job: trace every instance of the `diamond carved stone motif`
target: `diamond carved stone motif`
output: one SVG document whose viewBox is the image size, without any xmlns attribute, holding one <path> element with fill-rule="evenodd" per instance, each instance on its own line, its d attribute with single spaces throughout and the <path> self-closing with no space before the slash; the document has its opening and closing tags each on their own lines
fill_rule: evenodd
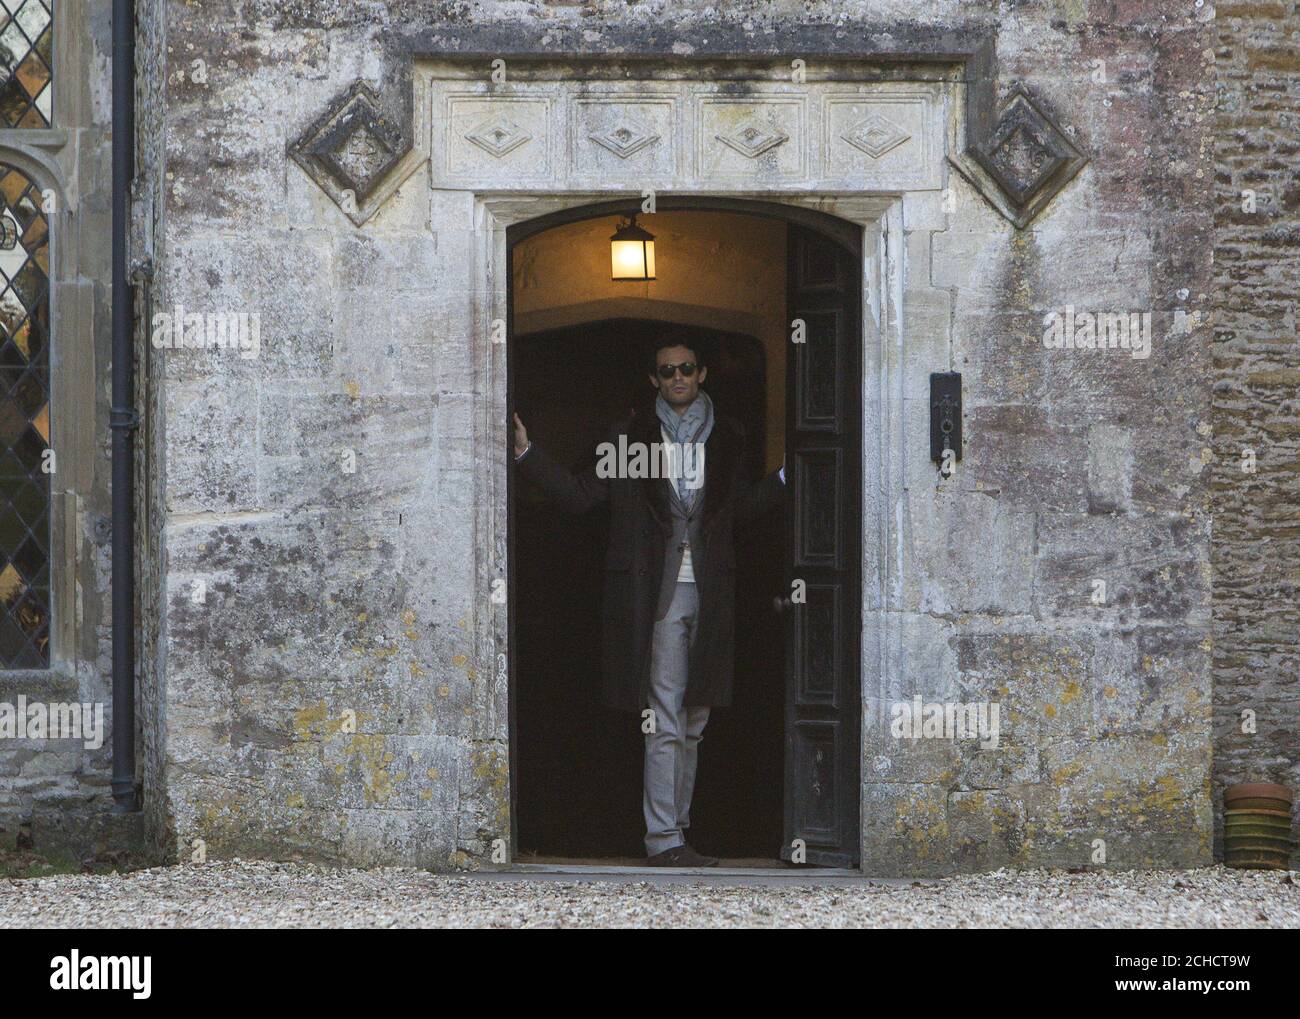
<svg viewBox="0 0 1300 1019">
<path fill-rule="evenodd" d="M 874 159 L 878 159 L 886 153 L 907 141 L 910 135 L 878 113 L 871 113 L 856 124 L 841 136 L 848 142 Z"/>
<path fill-rule="evenodd" d="M 989 158 L 992 165 L 991 171 L 1017 202 L 1022 202 L 1049 176 L 1065 162 L 1065 153 L 1052 145 L 1051 139 L 1028 125 L 1019 124 L 990 146 Z"/>
<path fill-rule="evenodd" d="M 1064 131 L 1047 111 L 1020 83 L 1010 87 L 1005 100 L 994 112 L 981 103 L 968 121 L 966 148 L 949 153 L 949 162 L 973 185 L 988 202 L 1020 230 L 1028 226 L 1088 163 L 1089 157 L 1071 134 Z"/>
<path fill-rule="evenodd" d="M 660 136 L 652 132 L 636 121 L 629 119 L 621 122 L 609 130 L 601 132 L 594 132 L 589 135 L 590 139 L 620 158 L 625 159 L 658 141 Z"/>
<path fill-rule="evenodd" d="M 367 84 L 359 81 L 306 132 L 290 149 L 291 156 L 338 202 L 345 191 L 350 192 L 355 203 L 362 203 L 410 147 L 384 118 L 377 93 Z"/>
<path fill-rule="evenodd" d="M 1086 162 L 1086 158 L 1062 130 L 1036 106 L 1021 86 L 1016 86 L 986 141 L 974 151 L 974 157 L 1023 215 L 1031 206 L 1040 207 L 1065 185 Z"/>
<path fill-rule="evenodd" d="M 360 125 L 333 153 L 334 158 L 346 173 L 353 179 L 360 182 L 366 187 L 378 177 L 391 158 L 391 150 L 364 125 Z"/>
<path fill-rule="evenodd" d="M 465 138 L 498 159 L 531 140 L 533 136 L 501 114 L 496 114 L 485 121 L 473 130 L 465 134 Z"/>
<path fill-rule="evenodd" d="M 773 149 L 787 141 L 789 136 L 779 129 L 766 126 L 755 120 L 751 120 L 744 123 L 733 133 L 714 135 L 718 140 L 746 157 L 753 159 Z"/>
</svg>

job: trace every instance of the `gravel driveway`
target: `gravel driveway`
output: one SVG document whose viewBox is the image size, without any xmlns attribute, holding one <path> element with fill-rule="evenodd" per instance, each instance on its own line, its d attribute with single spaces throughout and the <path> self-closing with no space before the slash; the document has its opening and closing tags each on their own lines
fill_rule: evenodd
<svg viewBox="0 0 1300 1019">
<path fill-rule="evenodd" d="M 925 883 L 874 884 L 861 880 L 814 886 L 709 883 L 685 875 L 648 882 L 633 874 L 616 880 L 526 879 L 514 875 L 446 876 L 415 869 L 335 870 L 307 865 L 233 861 L 194 867 L 155 868 L 121 875 L 71 875 L 0 882 L 0 928 L 61 927 L 1037 927 L 1121 927 L 1300 928 L 1300 887 L 1288 873 L 1232 871 L 1219 867 L 1183 872 L 1155 871 L 1070 874 L 1057 871 L 1005 871 Z"/>
</svg>

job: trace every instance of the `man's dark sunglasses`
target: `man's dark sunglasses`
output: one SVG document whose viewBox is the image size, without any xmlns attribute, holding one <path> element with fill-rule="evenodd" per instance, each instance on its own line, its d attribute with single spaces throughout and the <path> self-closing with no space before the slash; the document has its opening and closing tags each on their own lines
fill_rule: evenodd
<svg viewBox="0 0 1300 1019">
<path fill-rule="evenodd" d="M 659 377 L 665 380 L 672 379 L 677 369 L 680 369 L 683 376 L 688 378 L 694 375 L 697 365 L 692 362 L 684 362 L 678 365 L 668 364 L 663 364 L 658 366 L 657 371 Z"/>
</svg>

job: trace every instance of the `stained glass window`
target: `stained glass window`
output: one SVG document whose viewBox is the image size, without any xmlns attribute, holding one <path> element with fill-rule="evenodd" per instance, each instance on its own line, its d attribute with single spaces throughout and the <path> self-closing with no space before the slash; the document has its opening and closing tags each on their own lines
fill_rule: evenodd
<svg viewBox="0 0 1300 1019">
<path fill-rule="evenodd" d="M 53 38 L 53 0 L 0 0 L 0 128 L 42 128 L 50 126 L 52 118 Z"/>
<path fill-rule="evenodd" d="M 51 585 L 50 578 L 50 486 L 49 273 L 49 237 L 42 193 L 28 177 L 13 167 L 0 162 L 0 329 L 0 669 L 43 668 L 49 665 Z"/>
</svg>

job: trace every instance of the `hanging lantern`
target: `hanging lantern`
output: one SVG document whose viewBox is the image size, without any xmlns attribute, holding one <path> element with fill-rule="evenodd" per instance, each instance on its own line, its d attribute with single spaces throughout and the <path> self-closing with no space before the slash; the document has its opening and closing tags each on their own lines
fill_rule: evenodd
<svg viewBox="0 0 1300 1019">
<path fill-rule="evenodd" d="M 655 279 L 655 254 L 654 235 L 636 225 L 636 215 L 634 214 L 623 220 L 611 239 L 612 280 L 617 281 L 646 281 Z"/>
</svg>

